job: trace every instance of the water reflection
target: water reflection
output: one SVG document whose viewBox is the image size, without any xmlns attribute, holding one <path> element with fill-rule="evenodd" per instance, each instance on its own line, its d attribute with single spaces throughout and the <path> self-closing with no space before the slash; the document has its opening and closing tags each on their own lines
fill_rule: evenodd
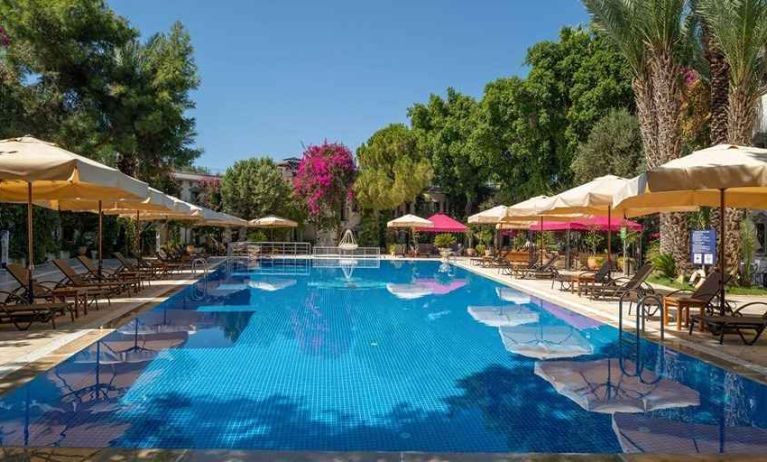
<svg viewBox="0 0 767 462">
<path fill-rule="evenodd" d="M 531 297 L 523 293 L 511 288 L 507 287 L 496 287 L 496 294 L 501 300 L 516 304 L 522 305 L 531 304 Z"/>
<path fill-rule="evenodd" d="M 582 362 L 568 361 L 536 362 L 535 367 L 535 374 L 549 382 L 557 392 L 570 399 L 587 411 L 607 414 L 622 413 L 642 413 L 662 409 L 697 406 L 701 403 L 698 392 L 676 381 L 663 378 L 646 369 L 637 371 L 637 366 L 633 361 L 614 358 L 598 360 Z"/>
<path fill-rule="evenodd" d="M 252 279 L 248 281 L 247 285 L 251 288 L 269 292 L 274 292 L 282 290 L 292 286 L 298 282 L 294 279 L 274 278 L 263 278 L 265 279 L 254 280 Z"/>
<path fill-rule="evenodd" d="M 499 331 L 504 347 L 508 352 L 540 360 L 569 358 L 592 354 L 594 350 L 592 344 L 577 330 L 570 326 L 537 324 L 499 327 Z"/>
<path fill-rule="evenodd" d="M 695 454 L 700 453 L 740 453 L 763 454 L 767 453 L 767 429 L 748 426 L 727 426 L 723 424 L 705 424 L 673 420 L 665 418 L 639 414 L 614 414 L 612 422 L 613 429 L 623 451 L 627 453 L 638 453 L 642 452 Z"/>
<path fill-rule="evenodd" d="M 478 322 L 491 327 L 516 326 L 524 324 L 533 323 L 539 321 L 539 315 L 529 309 L 522 306 L 514 305 L 508 305 L 504 306 L 470 306 L 466 309 L 473 319 Z"/>
</svg>

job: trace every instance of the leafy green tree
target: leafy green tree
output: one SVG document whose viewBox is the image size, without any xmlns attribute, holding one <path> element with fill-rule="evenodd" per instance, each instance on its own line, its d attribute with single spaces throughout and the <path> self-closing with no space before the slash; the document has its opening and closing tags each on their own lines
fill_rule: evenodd
<svg viewBox="0 0 767 462">
<path fill-rule="evenodd" d="M 587 140 L 579 145 L 572 166 L 574 177 L 576 183 L 585 183 L 597 177 L 609 174 L 625 177 L 631 177 L 640 173 L 644 168 L 644 155 L 642 148 L 638 119 L 625 109 L 617 109 L 612 111 L 595 124 Z"/>
<path fill-rule="evenodd" d="M 578 145 L 585 140 L 594 124 L 613 108 L 633 109 L 629 65 L 606 37 L 599 33 L 565 27 L 561 30 L 559 40 L 540 42 L 529 49 L 526 62 L 530 67 L 530 73 L 526 79 L 516 77 L 497 79 L 486 86 L 481 105 L 480 120 L 473 139 L 478 145 L 476 152 L 485 155 L 494 181 L 500 183 L 502 196 L 516 201 L 538 194 L 556 192 L 572 185 L 570 166 Z"/>
<path fill-rule="evenodd" d="M 156 34 L 143 44 L 134 39 L 115 51 L 114 81 L 111 92 L 105 100 L 105 111 L 111 115 L 109 128 L 114 135 L 114 147 L 119 154 L 118 166 L 122 171 L 136 176 L 160 187 L 168 186 L 168 172 L 172 169 L 189 165 L 199 156 L 200 151 L 192 146 L 195 134 L 195 120 L 185 114 L 195 106 L 189 95 L 200 83 L 194 59 L 190 36 L 180 23 L 175 23 L 168 34 Z"/>
<path fill-rule="evenodd" d="M 221 184 L 221 192 L 224 210 L 227 212 L 246 219 L 253 219 L 272 214 L 281 214 L 285 209 L 292 196 L 290 184 L 283 178 L 281 172 L 270 157 L 261 157 L 238 161 L 232 167 L 228 168 L 223 176 Z"/>
<path fill-rule="evenodd" d="M 431 160 L 436 184 L 447 193 L 453 202 L 464 202 L 464 215 L 470 215 L 488 178 L 487 158 L 478 149 L 478 145 L 471 140 L 479 120 L 479 104 L 472 98 L 449 88 L 445 100 L 437 95 L 431 95 L 427 104 L 416 103 L 408 109 L 412 127 L 419 141 L 419 147 Z"/>
<path fill-rule="evenodd" d="M 402 124 L 392 124 L 374 133 L 369 140 L 360 146 L 357 151 L 357 158 L 359 170 L 354 186 L 355 197 L 361 208 L 372 211 L 369 215 L 362 215 L 370 225 L 370 229 L 366 229 L 366 237 L 374 237 L 380 246 L 383 237 L 380 227 L 380 211 L 393 209 L 404 203 L 411 202 L 428 186 L 432 178 L 431 162 L 418 150 L 418 139 L 411 129 Z"/>
</svg>

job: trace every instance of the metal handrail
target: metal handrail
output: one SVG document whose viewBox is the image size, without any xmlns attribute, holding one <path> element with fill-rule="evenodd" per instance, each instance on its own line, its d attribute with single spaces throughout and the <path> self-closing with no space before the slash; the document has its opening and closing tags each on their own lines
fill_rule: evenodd
<svg viewBox="0 0 767 462">
<path fill-rule="evenodd" d="M 307 242 L 252 242 L 236 242 L 228 244 L 227 253 L 227 257 L 254 257 L 258 258 L 276 256 L 282 257 L 289 256 L 307 256 L 311 255 L 311 244 Z"/>
<path fill-rule="evenodd" d="M 313 253 L 314 258 L 330 258 L 334 259 L 341 258 L 376 259 L 380 259 L 380 248 L 376 247 L 358 247 L 353 249 L 328 246 L 314 246 Z"/>
</svg>

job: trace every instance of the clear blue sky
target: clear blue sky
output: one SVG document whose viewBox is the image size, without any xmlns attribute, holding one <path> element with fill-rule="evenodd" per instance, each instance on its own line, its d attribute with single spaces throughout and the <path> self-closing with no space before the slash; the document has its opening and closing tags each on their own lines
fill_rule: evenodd
<svg viewBox="0 0 767 462">
<path fill-rule="evenodd" d="M 110 6 L 141 30 L 144 37 L 159 31 L 167 31 L 173 22 L 180 19 L 191 33 L 202 84 L 195 94 L 198 144 L 205 152 L 197 164 L 222 170 L 237 160 L 266 153 L 277 159 L 301 154 L 303 144 L 340 140 L 354 150 L 376 130 L 392 122 L 407 122 L 407 109 L 412 103 L 426 101 L 430 93 L 443 94 L 449 86 L 479 98 L 486 82 L 502 76 L 526 74 L 523 63 L 526 49 L 537 41 L 556 38 L 561 26 L 584 24 L 589 20 L 580 0 L 154 0 L 109 0 Z"/>
</svg>

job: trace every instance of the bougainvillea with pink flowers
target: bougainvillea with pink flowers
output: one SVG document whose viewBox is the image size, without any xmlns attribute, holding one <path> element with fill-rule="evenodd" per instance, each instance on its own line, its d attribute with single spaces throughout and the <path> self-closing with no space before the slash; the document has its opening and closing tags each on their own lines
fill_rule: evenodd
<svg viewBox="0 0 767 462">
<path fill-rule="evenodd" d="M 322 227 L 332 227 L 339 223 L 341 210 L 347 199 L 351 197 L 353 184 L 356 174 L 356 168 L 352 153 L 345 145 L 338 143 L 330 143 L 326 141 L 320 145 L 310 145 L 305 149 L 294 180 L 294 188 L 296 195 L 305 201 L 311 220 L 317 223 Z"/>
</svg>

